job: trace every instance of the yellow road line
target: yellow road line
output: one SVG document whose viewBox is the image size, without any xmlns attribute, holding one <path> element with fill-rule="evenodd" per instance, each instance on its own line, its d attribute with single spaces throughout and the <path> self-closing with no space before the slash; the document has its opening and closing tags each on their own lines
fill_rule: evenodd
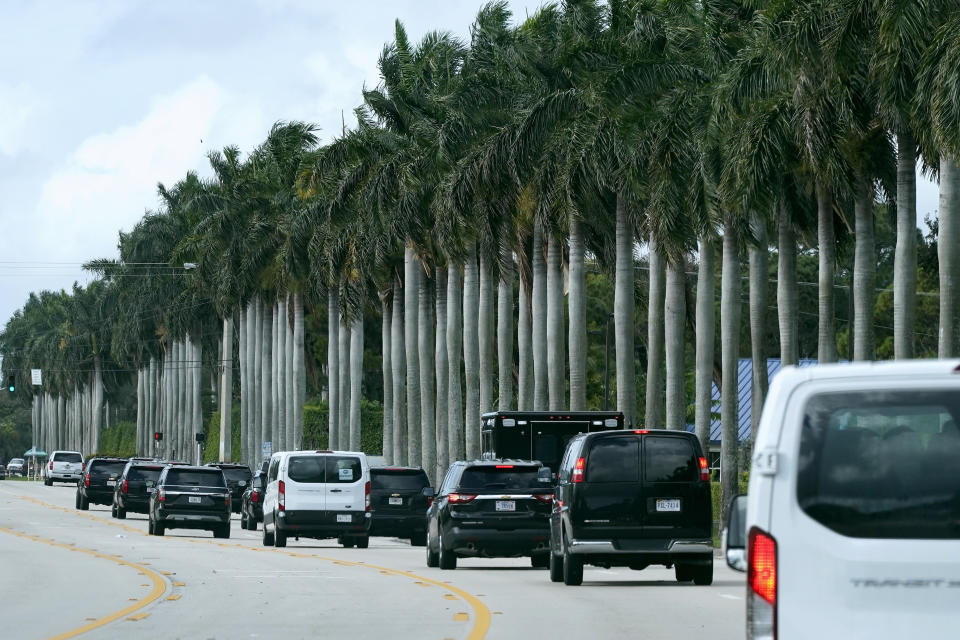
<svg viewBox="0 0 960 640">
<path fill-rule="evenodd" d="M 104 626 L 108 624 L 142 609 L 162 597 L 166 592 L 166 584 L 162 576 L 157 573 L 147 569 L 146 573 L 152 581 L 153 589 L 150 594 L 124 609 L 95 620 L 90 623 L 51 638 L 50 640 L 65 640 Z M 0 526 L 0 532 L 31 540 L 75 552 L 82 553 L 136 569 L 141 569 L 141 567 L 131 562 L 92 550 L 62 543 L 20 532 Z M 133 619 L 141 619 L 150 614 L 140 614 Z"/>
</svg>

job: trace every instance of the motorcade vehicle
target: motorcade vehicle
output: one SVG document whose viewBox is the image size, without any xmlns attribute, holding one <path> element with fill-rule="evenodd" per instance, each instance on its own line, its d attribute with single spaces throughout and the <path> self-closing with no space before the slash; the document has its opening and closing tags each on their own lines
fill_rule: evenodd
<svg viewBox="0 0 960 640">
<path fill-rule="evenodd" d="M 248 530 L 257 530 L 257 524 L 263 521 L 263 502 L 267 475 L 265 471 L 258 470 L 241 496 L 241 528 Z"/>
<path fill-rule="evenodd" d="M 426 566 L 450 570 L 455 569 L 458 557 L 508 557 L 529 556 L 533 567 L 541 568 L 547 565 L 549 546 L 549 517 L 554 493 L 548 468 L 535 461 L 509 460 L 455 461 L 448 469 L 427 514 Z M 432 497 L 433 491 L 427 491 L 427 497 Z"/>
<path fill-rule="evenodd" d="M 155 490 L 150 496 L 148 532 L 152 535 L 163 536 L 167 529 L 199 529 L 210 530 L 216 538 L 230 538 L 231 494 L 223 471 L 217 467 L 203 466 L 166 466 L 161 473 Z"/>
<path fill-rule="evenodd" d="M 112 517 L 125 520 L 127 512 L 141 513 L 146 514 L 149 510 L 149 497 L 154 492 L 161 473 L 166 465 L 161 462 L 128 462 L 121 475 L 117 480 L 114 490 L 112 505 Z"/>
<path fill-rule="evenodd" d="M 899 361 L 884 363 L 823 365 L 807 368 L 784 367 L 772 382 L 760 420 L 752 455 L 748 492 L 730 504 L 726 531 L 727 561 L 735 569 L 746 571 L 746 637 L 756 639 L 838 638 L 878 640 L 937 637 L 960 625 L 960 609 L 956 605 L 960 581 L 960 382 L 960 360 Z"/>
<path fill-rule="evenodd" d="M 6 468 L 7 474 L 11 476 L 15 475 L 26 476 L 26 461 L 22 458 L 12 458 L 7 464 Z"/>
<path fill-rule="evenodd" d="M 584 564 L 603 567 L 624 566 L 637 570 L 653 565 L 673 566 L 677 581 L 709 586 L 713 579 L 712 503 L 708 465 L 695 434 L 679 431 L 636 429 L 583 434 L 574 438 L 565 452 L 558 474 L 555 500 L 550 517 L 550 579 L 572 585 L 582 584 Z"/>
<path fill-rule="evenodd" d="M 44 468 L 44 484 L 49 487 L 55 482 L 65 482 L 76 483 L 81 479 L 84 463 L 84 459 L 81 453 L 77 451 L 53 451 L 47 464 Z"/>
<path fill-rule="evenodd" d="M 274 453 L 270 461 L 263 510 L 263 545 L 285 547 L 289 538 L 336 538 L 345 547 L 368 548 L 371 522 L 370 477 L 367 457 L 361 452 L 323 450 L 325 451 L 295 451 Z"/>
<path fill-rule="evenodd" d="M 537 460 L 554 471 L 558 468 L 562 456 L 570 440 L 578 434 L 606 430 L 616 430 L 625 428 L 623 413 L 614 411 L 579 411 L 557 412 L 533 411 L 497 411 L 483 414 L 481 420 L 481 435 L 482 459 L 510 459 Z"/>
<path fill-rule="evenodd" d="M 433 499 L 423 495 L 423 489 L 430 487 L 430 482 L 425 471 L 419 467 L 373 467 L 370 469 L 372 520 L 370 535 L 409 538 L 413 546 L 424 546 L 426 539 L 426 511 Z"/>
<path fill-rule="evenodd" d="M 251 481 L 252 477 L 252 473 L 250 467 L 246 465 L 237 463 L 215 462 L 211 462 L 204 466 L 209 466 L 219 468 L 224 472 L 227 484 L 231 491 L 233 510 L 237 513 L 241 512 L 243 494 Z"/>
<path fill-rule="evenodd" d="M 103 457 L 91 459 L 85 462 L 82 480 L 77 485 L 75 505 L 78 510 L 88 510 L 91 503 L 105 505 L 112 504 L 117 480 L 121 475 L 128 462 L 128 459 Z"/>
</svg>

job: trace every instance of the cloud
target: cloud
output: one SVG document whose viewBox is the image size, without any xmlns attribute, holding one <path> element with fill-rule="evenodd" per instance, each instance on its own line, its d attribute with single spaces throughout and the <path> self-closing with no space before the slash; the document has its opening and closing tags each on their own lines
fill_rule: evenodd
<svg viewBox="0 0 960 640">
<path fill-rule="evenodd" d="M 43 105 L 32 89 L 25 84 L 9 85 L 0 83 L 0 114 L 4 114 L 0 119 L 0 153 L 12 157 L 17 155 L 26 148 L 30 121 L 35 119 Z"/>
</svg>

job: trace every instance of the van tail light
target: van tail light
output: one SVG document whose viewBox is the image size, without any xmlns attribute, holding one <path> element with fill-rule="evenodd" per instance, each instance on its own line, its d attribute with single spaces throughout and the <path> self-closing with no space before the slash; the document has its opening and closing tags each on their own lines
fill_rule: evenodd
<svg viewBox="0 0 960 640">
<path fill-rule="evenodd" d="M 90 485 L 90 473 L 87 473 L 85 476 L 84 481 L 84 485 L 87 487 L 91 486 Z"/>
<path fill-rule="evenodd" d="M 259 499 L 259 495 L 258 491 L 254 490 L 251 494 L 251 502 L 256 503 L 258 503 Z"/>
<path fill-rule="evenodd" d="M 278 483 L 278 509 L 281 511 L 285 511 L 285 483 L 281 479 Z"/>
<path fill-rule="evenodd" d="M 371 509 L 371 482 L 368 480 L 365 484 L 365 510 L 370 511 Z"/>
<path fill-rule="evenodd" d="M 426 499 L 426 505 L 428 509 L 432 506 L 434 499 L 433 497 L 429 497 L 427 498 Z"/>
<path fill-rule="evenodd" d="M 225 502 L 225 506 L 230 507 L 231 505 L 231 495 L 229 492 L 224 496 Z"/>
<path fill-rule="evenodd" d="M 53 471 L 53 462 L 52 459 L 49 463 L 49 470 Z"/>
<path fill-rule="evenodd" d="M 585 459 L 584 457 L 580 457 L 576 462 L 572 475 L 572 483 L 579 483 L 583 482 L 584 477 Z"/>
<path fill-rule="evenodd" d="M 451 493 L 448 497 L 448 502 L 454 504 L 463 504 L 471 502 L 476 498 L 476 494 L 467 494 Z"/>
<path fill-rule="evenodd" d="M 757 527 L 752 527 L 749 533 L 747 580 L 748 589 L 747 614 L 747 637 L 756 640 L 776 640 L 777 600 L 777 547 L 774 538 Z"/>
<path fill-rule="evenodd" d="M 539 502 L 544 503 L 552 503 L 554 496 L 553 494 L 534 494 L 534 496 Z"/>
<path fill-rule="evenodd" d="M 706 458 L 702 456 L 699 457 L 700 479 L 703 482 L 710 482 L 710 472 L 708 462 Z"/>
<path fill-rule="evenodd" d="M 126 494 L 128 493 L 128 481 L 124 480 L 121 487 L 121 493 Z"/>
<path fill-rule="evenodd" d="M 164 503 L 166 502 L 166 497 L 165 488 L 161 487 L 158 491 L 157 496 L 158 501 Z"/>
</svg>

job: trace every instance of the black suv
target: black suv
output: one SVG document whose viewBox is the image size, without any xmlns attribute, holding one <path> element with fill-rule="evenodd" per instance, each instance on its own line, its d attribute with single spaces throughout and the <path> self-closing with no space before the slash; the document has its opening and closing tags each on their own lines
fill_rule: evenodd
<svg viewBox="0 0 960 640">
<path fill-rule="evenodd" d="M 216 538 L 230 538 L 231 496 L 223 471 L 215 467 L 203 466 L 168 466 L 161 473 L 156 490 L 150 500 L 148 532 L 153 535 L 162 536 L 166 529 L 178 528 L 211 530 Z"/>
<path fill-rule="evenodd" d="M 708 466 L 696 437 L 686 432 L 643 429 L 582 434 L 569 443 L 559 469 L 554 507 L 550 517 L 551 550 L 550 559 L 550 577 L 552 581 L 575 585 L 582 584 L 584 564 L 604 567 L 625 566 L 638 570 L 653 564 L 675 567 L 676 580 L 683 582 L 692 580 L 699 585 L 711 585 L 713 572 L 712 509 Z"/>
<path fill-rule="evenodd" d="M 241 500 L 241 528 L 254 531 L 257 530 L 257 524 L 263 521 L 263 502 L 266 484 L 266 471 L 262 471 L 258 470 L 242 495 Z"/>
<path fill-rule="evenodd" d="M 129 462 L 115 483 L 112 507 L 112 516 L 119 519 L 125 519 L 127 511 L 148 514 L 150 494 L 154 492 L 157 482 L 165 464 L 161 462 Z"/>
<path fill-rule="evenodd" d="M 122 474 L 128 460 L 121 458 L 94 458 L 85 462 L 85 467 L 82 478 L 77 484 L 77 489 L 75 503 L 76 508 L 80 510 L 88 510 L 91 503 L 105 505 L 112 504 L 117 480 Z"/>
<path fill-rule="evenodd" d="M 242 505 L 242 497 L 247 488 L 250 484 L 252 477 L 251 469 L 246 465 L 236 463 L 215 462 L 206 464 L 206 466 L 220 468 L 223 472 L 228 486 L 231 492 L 233 509 L 234 512 L 240 513 Z"/>
<path fill-rule="evenodd" d="M 456 569 L 457 556 L 507 557 L 530 556 L 533 567 L 546 567 L 549 548 L 549 517 L 553 495 L 548 469 L 538 462 L 506 460 L 480 461 L 456 461 L 447 471 L 436 498 L 427 512 L 426 560 L 429 567 Z"/>
<path fill-rule="evenodd" d="M 424 546 L 426 539 L 426 512 L 432 500 L 423 493 L 423 489 L 431 487 L 424 469 L 417 467 L 381 467 L 370 469 L 371 485 L 371 504 L 373 512 L 370 535 L 409 538 L 413 546 Z"/>
</svg>

